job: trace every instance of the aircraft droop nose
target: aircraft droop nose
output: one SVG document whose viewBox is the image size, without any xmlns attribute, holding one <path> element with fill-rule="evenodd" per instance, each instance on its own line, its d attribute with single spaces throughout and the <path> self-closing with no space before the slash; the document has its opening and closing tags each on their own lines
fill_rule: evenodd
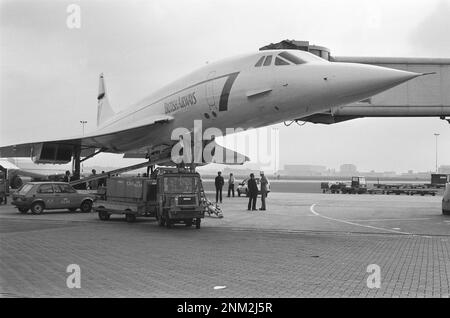
<svg viewBox="0 0 450 318">
<path fill-rule="evenodd" d="M 348 63 L 331 63 L 330 75 L 324 78 L 332 88 L 332 91 L 340 105 L 342 105 L 362 100 L 370 97 L 419 76 L 426 75 L 424 74 L 364 64 Z"/>
</svg>

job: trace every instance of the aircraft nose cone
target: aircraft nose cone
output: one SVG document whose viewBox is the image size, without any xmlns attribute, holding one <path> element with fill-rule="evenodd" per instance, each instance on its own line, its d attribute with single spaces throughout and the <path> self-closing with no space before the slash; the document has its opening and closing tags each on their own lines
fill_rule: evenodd
<svg viewBox="0 0 450 318">
<path fill-rule="evenodd" d="M 423 75 L 424 74 L 416 73 L 371 65 L 348 63 L 338 63 L 335 74 L 331 79 L 334 80 L 333 87 L 334 92 L 337 96 L 344 103 L 356 102 L 372 96 L 416 77 Z"/>
</svg>

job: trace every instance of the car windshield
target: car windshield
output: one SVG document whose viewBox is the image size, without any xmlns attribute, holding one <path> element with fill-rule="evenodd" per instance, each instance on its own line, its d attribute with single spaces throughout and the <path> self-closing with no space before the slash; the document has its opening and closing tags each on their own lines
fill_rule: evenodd
<svg viewBox="0 0 450 318">
<path fill-rule="evenodd" d="M 31 189 L 34 186 L 30 184 L 26 184 L 24 185 L 19 189 L 18 194 L 24 195 L 28 193 Z"/>
<path fill-rule="evenodd" d="M 199 182 L 198 178 L 192 177 L 177 177 L 173 176 L 175 177 L 165 177 L 164 180 L 164 192 L 167 193 L 194 193 L 198 187 L 199 186 Z"/>
</svg>

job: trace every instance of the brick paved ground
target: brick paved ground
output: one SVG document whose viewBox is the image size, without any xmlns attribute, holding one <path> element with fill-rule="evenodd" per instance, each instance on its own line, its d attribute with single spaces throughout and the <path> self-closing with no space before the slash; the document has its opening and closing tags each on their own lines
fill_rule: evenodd
<svg viewBox="0 0 450 318">
<path fill-rule="evenodd" d="M 225 219 L 206 218 L 202 229 L 179 227 L 170 230 L 159 227 L 149 218 L 130 225 L 120 219 L 107 222 L 99 221 L 94 214 L 66 213 L 49 213 L 41 215 L 20 215 L 10 206 L 0 207 L 0 291 L 3 296 L 50 297 L 72 296 L 77 297 L 274 297 L 450 297 L 450 218 L 440 215 L 438 198 L 413 198 L 412 202 L 407 197 L 365 196 L 338 196 L 290 194 L 273 194 L 270 198 L 270 212 L 248 212 L 241 208 L 245 198 L 226 199 L 223 204 Z M 81 268 L 81 289 L 67 289 L 66 284 L 66 266 L 77 263 Z M 368 289 L 366 282 L 369 275 L 366 271 L 368 264 L 378 264 L 381 269 L 381 289 Z M 407 235 L 388 232 L 391 228 L 422 235 Z M 346 221 L 351 220 L 354 225 L 323 218 L 324 216 Z M 315 210 L 320 216 L 311 214 L 311 203 L 316 203 Z M 213 290 L 218 285 L 227 287 L 220 290 Z M 366 228 L 367 223 L 377 228 Z"/>
</svg>

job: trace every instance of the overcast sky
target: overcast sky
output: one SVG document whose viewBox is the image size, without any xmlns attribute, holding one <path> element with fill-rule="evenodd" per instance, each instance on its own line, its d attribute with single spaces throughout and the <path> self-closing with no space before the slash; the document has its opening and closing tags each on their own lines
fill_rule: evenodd
<svg viewBox="0 0 450 318">
<path fill-rule="evenodd" d="M 0 145 L 72 136 L 82 132 L 80 120 L 87 120 L 86 131 L 95 130 L 98 82 L 98 73 L 104 72 L 109 96 L 114 110 L 121 110 L 156 89 L 208 62 L 246 52 L 256 51 L 259 47 L 285 39 L 308 40 L 312 43 L 330 48 L 333 56 L 351 56 L 450 57 L 450 0 L 396 1 L 387 0 L 365 1 L 301 1 L 241 1 L 182 0 L 178 1 L 116 1 L 1 0 L 0 18 L 1 64 Z M 344 163 L 355 163 L 360 170 L 395 171 L 427 171 L 435 169 L 435 133 L 439 133 L 439 163 L 450 164 L 450 124 L 436 118 L 395 118 L 389 119 L 360 119 L 329 126 L 308 124 L 302 127 L 277 125 L 280 129 L 280 147 L 281 163 L 317 164 L 337 168 Z M 81 9 L 81 29 L 69 29 L 66 24 L 67 8 L 71 4 L 78 4 Z M 116 156 L 101 155 L 86 164 L 124 165 Z"/>
</svg>

